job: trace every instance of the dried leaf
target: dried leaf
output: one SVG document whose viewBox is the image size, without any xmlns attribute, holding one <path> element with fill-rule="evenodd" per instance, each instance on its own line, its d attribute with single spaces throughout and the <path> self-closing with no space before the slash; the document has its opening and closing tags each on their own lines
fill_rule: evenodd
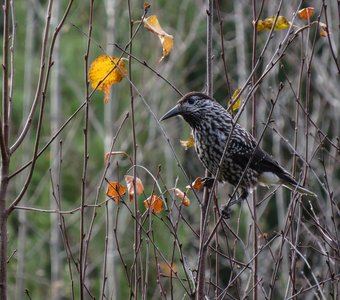
<svg viewBox="0 0 340 300">
<path fill-rule="evenodd" d="M 305 8 L 304 8 L 298 11 L 298 17 L 300 18 L 308 21 L 313 16 L 314 12 L 314 7 L 307 7 Z"/>
<path fill-rule="evenodd" d="M 264 233 L 266 232 L 262 233 L 258 235 L 258 239 L 260 239 L 267 240 L 268 238 L 268 233 Z"/>
<path fill-rule="evenodd" d="M 199 177 L 197 177 L 192 184 L 192 186 L 195 190 L 200 191 L 204 186 L 204 184 L 201 178 Z"/>
<path fill-rule="evenodd" d="M 156 15 L 153 15 L 143 20 L 144 24 L 144 27 L 148 30 L 158 35 L 159 38 L 163 47 L 163 55 L 160 60 L 161 62 L 164 58 L 164 57 L 169 55 L 173 47 L 173 36 L 165 32 L 160 25 Z"/>
<path fill-rule="evenodd" d="M 144 201 L 144 205 L 146 209 L 150 209 L 149 208 L 151 202 L 151 206 L 152 212 L 156 213 L 160 213 L 163 209 L 163 202 L 161 198 L 155 195 L 153 195 L 151 196 L 145 200 Z"/>
<path fill-rule="evenodd" d="M 126 193 L 126 188 L 118 182 L 109 181 L 108 183 L 106 195 L 109 197 L 114 199 L 114 201 L 118 202 L 121 197 Z"/>
<path fill-rule="evenodd" d="M 177 272 L 177 267 L 175 263 L 172 263 L 171 265 L 163 261 L 161 263 L 160 261 L 159 267 L 162 274 L 163 275 L 169 277 L 174 277 Z"/>
<path fill-rule="evenodd" d="M 195 141 L 193 135 L 191 134 L 187 140 L 180 140 L 180 143 L 185 149 L 186 150 L 195 146 Z"/>
<path fill-rule="evenodd" d="M 186 193 L 182 192 L 180 189 L 176 188 L 174 190 L 176 196 L 181 200 L 183 205 L 186 206 L 190 206 L 190 201 L 188 197 L 187 198 Z"/>
<path fill-rule="evenodd" d="M 120 155 L 124 155 L 128 157 L 130 160 L 130 158 L 129 154 L 123 151 L 115 151 L 111 152 L 107 152 L 105 155 L 105 161 L 109 161 L 111 157 L 111 156 Z"/>
<path fill-rule="evenodd" d="M 319 22 L 319 33 L 321 37 L 327 37 L 328 35 L 329 34 L 327 25 L 325 23 Z"/>
<path fill-rule="evenodd" d="M 131 201 L 133 200 L 134 192 L 134 186 L 133 181 L 134 177 L 129 175 L 125 175 L 124 177 L 127 185 L 127 188 L 129 196 L 129 200 Z M 136 194 L 139 195 L 143 193 L 144 191 L 144 187 L 142 182 L 140 178 L 136 177 Z"/>
<path fill-rule="evenodd" d="M 89 70 L 89 76 L 93 90 L 96 88 L 104 92 L 104 102 L 108 103 L 109 99 L 111 86 L 120 82 L 123 78 L 126 73 L 124 61 L 122 59 L 118 62 L 119 59 L 112 56 L 111 57 L 106 55 L 101 55 L 95 59 L 92 63 Z"/>
<path fill-rule="evenodd" d="M 151 6 L 151 4 L 150 3 L 145 1 L 143 6 L 144 8 L 144 10 L 148 10 Z"/>
<path fill-rule="evenodd" d="M 238 110 L 241 104 L 241 98 L 240 96 L 237 100 L 229 109 L 230 112 L 234 112 L 234 111 Z M 231 98 L 228 102 L 228 108 L 231 105 L 238 96 L 241 90 L 240 88 L 237 88 L 234 92 Z"/>
<path fill-rule="evenodd" d="M 267 30 L 271 30 L 272 27 L 276 18 L 276 16 L 272 16 L 262 20 L 258 20 L 256 30 L 258 31 Z M 290 26 L 290 22 L 283 16 L 278 16 L 277 20 L 275 24 L 274 30 L 279 30 L 287 28 Z M 254 26 L 255 25 L 255 21 L 253 21 Z"/>
</svg>

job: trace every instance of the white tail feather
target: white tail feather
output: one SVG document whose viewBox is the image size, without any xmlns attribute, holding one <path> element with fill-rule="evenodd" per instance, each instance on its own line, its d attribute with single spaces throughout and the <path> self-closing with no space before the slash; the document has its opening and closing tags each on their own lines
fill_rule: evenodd
<svg viewBox="0 0 340 300">
<path fill-rule="evenodd" d="M 297 185 L 289 184 L 290 183 L 285 183 L 282 185 L 293 191 L 296 191 L 303 195 L 306 195 L 311 196 L 315 198 L 317 198 L 317 196 L 314 192 L 310 191 L 307 189 L 301 186 Z"/>
<path fill-rule="evenodd" d="M 275 174 L 271 172 L 265 172 L 261 173 L 258 179 L 258 183 L 263 186 L 276 185 L 281 184 L 290 190 L 299 192 L 301 194 L 311 196 L 317 198 L 316 194 L 301 186 L 292 184 L 293 183 L 287 183 L 287 181 L 283 181 L 280 177 Z"/>
</svg>

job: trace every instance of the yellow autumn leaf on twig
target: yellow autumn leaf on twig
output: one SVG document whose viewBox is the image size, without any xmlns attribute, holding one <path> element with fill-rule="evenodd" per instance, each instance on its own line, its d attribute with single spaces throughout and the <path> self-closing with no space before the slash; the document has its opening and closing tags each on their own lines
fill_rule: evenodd
<svg viewBox="0 0 340 300">
<path fill-rule="evenodd" d="M 180 140 L 180 143 L 185 149 L 186 150 L 195 146 L 195 141 L 193 135 L 191 134 L 189 138 L 186 140 Z"/>
<path fill-rule="evenodd" d="M 237 88 L 234 92 L 231 98 L 228 102 L 228 110 L 231 112 L 238 110 L 241 104 L 241 98 L 237 96 L 239 96 L 241 89 L 239 88 Z M 238 98 L 235 103 L 233 103 L 237 97 L 238 97 Z"/>
<path fill-rule="evenodd" d="M 168 277 L 174 277 L 177 272 L 177 267 L 175 263 L 172 263 L 171 265 L 167 263 L 162 261 L 163 262 L 160 262 L 159 266 L 161 273 L 161 275 Z"/>
<path fill-rule="evenodd" d="M 258 31 L 267 30 L 271 30 L 274 24 L 276 17 L 277 16 L 272 16 L 262 20 L 258 20 L 256 30 Z M 290 26 L 290 22 L 283 16 L 278 16 L 277 20 L 275 24 L 274 30 L 279 30 L 287 28 Z M 253 21 L 254 26 L 255 25 L 255 21 Z"/>
<path fill-rule="evenodd" d="M 93 61 L 90 67 L 89 72 L 89 76 L 93 90 L 96 88 L 104 92 L 104 102 L 108 103 L 109 99 L 111 86 L 120 82 L 123 78 L 126 73 L 124 61 L 122 59 L 118 62 L 119 59 L 112 56 L 112 57 L 106 55 L 102 55 L 98 57 Z"/>
<path fill-rule="evenodd" d="M 164 57 L 169 55 L 173 47 L 173 36 L 165 32 L 160 25 L 156 15 L 153 15 L 143 20 L 144 23 L 144 27 L 148 30 L 158 35 L 159 38 L 161 42 L 163 49 L 163 55 L 160 60 L 161 62 L 164 58 Z"/>
</svg>

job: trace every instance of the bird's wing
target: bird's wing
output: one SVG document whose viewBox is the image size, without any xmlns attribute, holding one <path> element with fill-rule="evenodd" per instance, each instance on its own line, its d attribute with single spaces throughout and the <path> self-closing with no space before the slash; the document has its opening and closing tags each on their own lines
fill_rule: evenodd
<svg viewBox="0 0 340 300">
<path fill-rule="evenodd" d="M 247 143 L 244 142 L 244 139 L 238 138 L 232 139 L 228 148 L 231 151 L 227 151 L 233 156 L 233 161 L 238 164 L 244 168 L 246 167 L 251 158 L 251 162 L 249 168 L 256 170 L 259 173 L 270 172 L 276 175 L 284 181 L 292 184 L 296 185 L 297 183 L 288 172 L 281 167 L 277 161 L 273 159 L 270 155 L 260 148 L 259 146 L 256 148 L 257 143 L 254 138 L 250 135 L 251 139 L 247 139 Z"/>
</svg>

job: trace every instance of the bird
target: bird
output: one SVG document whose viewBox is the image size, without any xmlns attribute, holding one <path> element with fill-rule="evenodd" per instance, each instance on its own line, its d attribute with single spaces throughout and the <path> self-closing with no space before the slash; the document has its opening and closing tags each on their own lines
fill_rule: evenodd
<svg viewBox="0 0 340 300">
<path fill-rule="evenodd" d="M 265 186 L 278 185 L 282 185 L 291 190 L 299 192 L 301 194 L 316 197 L 316 194 L 303 187 L 270 155 L 259 146 L 257 141 L 247 130 L 237 123 L 224 107 L 211 97 L 201 92 L 191 92 L 184 95 L 173 108 L 168 111 L 159 121 L 163 121 L 176 116 L 181 116 L 191 127 L 195 142 L 195 149 L 199 159 L 205 168 L 214 176 L 209 178 L 204 178 L 206 186 L 211 187 L 213 181 L 216 176 L 219 182 L 227 182 L 238 188 L 237 195 L 222 207 L 222 215 L 225 219 L 230 217 L 230 207 L 235 204 L 245 200 L 252 191 L 259 185 Z M 223 153 L 224 155 L 222 162 L 221 161 Z"/>
</svg>

